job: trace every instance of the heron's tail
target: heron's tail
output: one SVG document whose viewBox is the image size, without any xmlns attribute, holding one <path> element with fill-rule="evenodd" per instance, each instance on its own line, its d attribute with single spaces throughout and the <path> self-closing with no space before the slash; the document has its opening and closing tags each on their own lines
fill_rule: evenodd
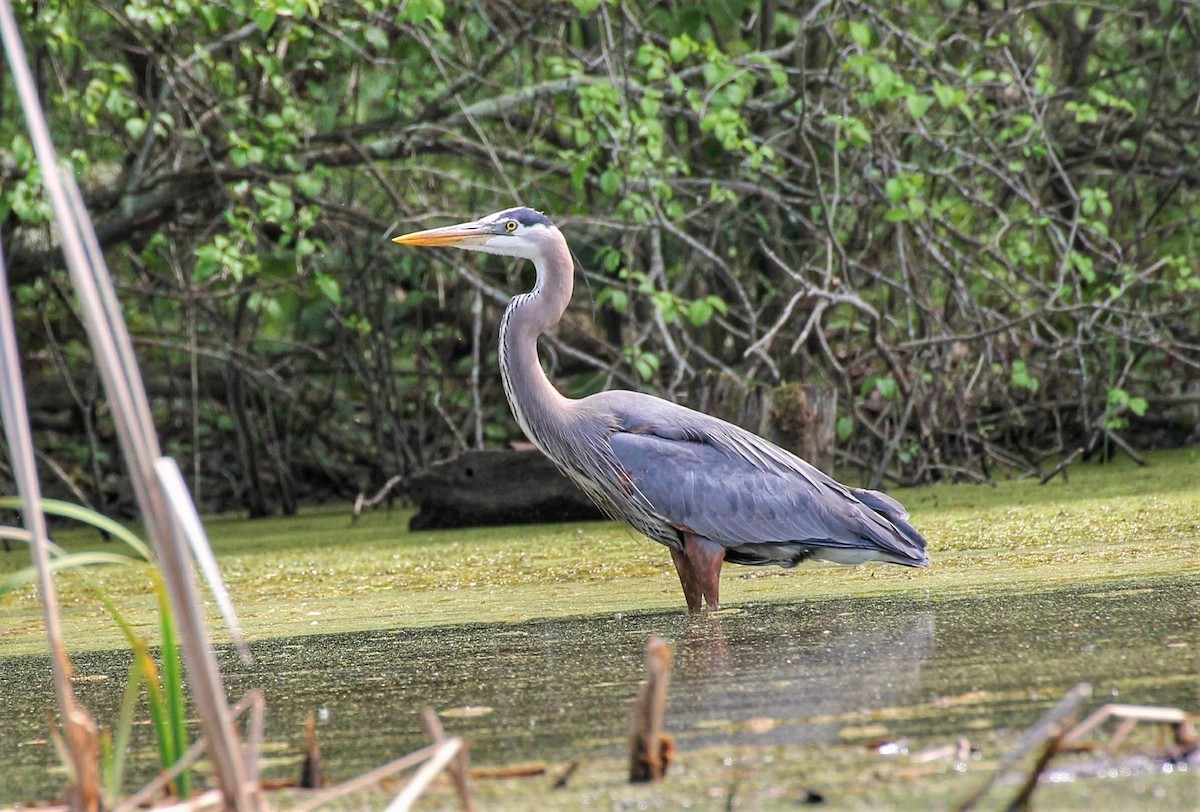
<svg viewBox="0 0 1200 812">
<path fill-rule="evenodd" d="M 897 537 L 889 547 L 897 548 L 905 554 L 903 559 L 897 558 L 894 563 L 917 567 L 923 567 L 929 565 L 929 558 L 925 551 L 926 541 L 915 528 L 908 523 L 908 513 L 898 501 L 888 495 L 874 490 L 852 488 L 852 492 L 864 505 L 877 513 L 895 529 Z"/>
</svg>

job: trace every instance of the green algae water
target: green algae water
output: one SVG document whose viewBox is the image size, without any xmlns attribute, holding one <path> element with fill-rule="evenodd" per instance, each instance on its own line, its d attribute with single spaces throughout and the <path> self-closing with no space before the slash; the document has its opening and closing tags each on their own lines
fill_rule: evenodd
<svg viewBox="0 0 1200 812">
<path fill-rule="evenodd" d="M 824 746 L 867 748 L 879 742 L 948 742 L 986 732 L 1023 730 L 1077 681 L 1091 681 L 1097 701 L 1196 707 L 1200 586 L 1194 578 L 1174 578 L 934 601 L 915 596 L 749 605 L 712 616 L 688 617 L 680 612 L 621 614 L 498 624 L 318 635 L 257 641 L 251 669 L 227 653 L 223 663 L 232 695 L 260 686 L 269 705 L 267 777 L 295 777 L 306 715 L 314 713 L 327 770 L 333 778 L 348 778 L 425 744 L 416 712 L 428 705 L 439 711 L 449 732 L 470 739 L 474 764 L 621 758 L 627 733 L 627 713 L 641 679 L 645 642 L 652 633 L 667 637 L 677 648 L 666 721 L 687 763 L 688 754 Z M 9 764 L 0 801 L 50 797 L 62 783 L 51 746 L 45 742 L 44 699 L 51 691 L 44 657 L 28 656 L 4 661 L 0 692 L 6 699 L 0 750 Z M 79 697 L 101 718 L 114 717 L 129 658 L 122 652 L 95 652 L 76 659 Z M 144 772 L 153 768 L 153 755 L 145 748 L 137 761 Z"/>
<path fill-rule="evenodd" d="M 1200 452 L 1188 450 L 1151 455 L 1154 466 L 1081 466 L 1064 482 L 1004 481 L 996 487 L 940 486 L 898 493 L 929 542 L 933 566 L 918 572 L 895 567 L 725 568 L 722 590 L 726 611 L 689 618 L 665 550 L 607 523 L 408 533 L 405 514 L 372 513 L 352 526 L 345 511 L 321 511 L 286 520 L 209 520 L 208 529 L 256 657 L 249 669 L 224 652 L 223 665 L 231 697 L 259 687 L 268 699 L 265 775 L 283 779 L 297 775 L 304 718 L 313 713 L 330 778 L 347 778 L 424 744 L 418 711 L 433 706 L 450 733 L 467 737 L 475 765 L 547 762 L 553 772 L 575 758 L 582 764 L 566 790 L 551 791 L 549 778 L 482 781 L 476 786 L 487 809 L 672 808 L 791 809 L 812 790 L 836 808 L 946 808 L 978 785 L 1025 728 L 1078 681 L 1093 684 L 1092 709 L 1105 702 L 1200 707 Z M 36 596 L 25 590 L 0 598 L 0 804 L 52 798 L 65 784 L 45 723 L 54 706 Z M 1131 756 L 1064 768 L 1039 789 L 1034 801 L 1055 809 L 1200 809 L 1200 767 L 1163 765 L 1153 731 L 1136 733 Z M 623 780 L 628 713 L 642 674 L 646 639 L 656 633 L 677 647 L 666 724 L 680 747 L 680 759 L 662 785 L 630 788 Z M 79 695 L 103 727 L 114 721 L 130 660 L 113 625 L 72 575 L 58 579 Z M 92 571 L 135 625 L 153 634 L 154 610 L 145 575 L 132 567 Z M 136 727 L 131 769 L 141 777 L 155 769 L 147 723 Z M 921 753 L 964 740 L 977 752 L 969 759 L 921 761 Z M 58 529 L 56 539 L 70 550 L 111 549 L 90 534 Z M 27 564 L 28 555 L 0 553 L 0 575 Z M 382 808 L 388 799 L 379 793 L 340 808 Z M 435 792 L 425 808 L 454 807 L 453 795 Z M 1011 797 L 1016 788 L 1001 784 L 995 797 Z"/>
</svg>

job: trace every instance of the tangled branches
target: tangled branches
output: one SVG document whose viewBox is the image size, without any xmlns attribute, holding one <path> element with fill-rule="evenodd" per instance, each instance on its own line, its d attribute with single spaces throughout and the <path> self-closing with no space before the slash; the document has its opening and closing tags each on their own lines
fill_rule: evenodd
<svg viewBox="0 0 1200 812">
<path fill-rule="evenodd" d="M 29 25 L 45 29 L 44 74 L 114 269 L 121 273 L 146 363 L 160 373 L 159 402 L 172 439 L 219 506 L 235 500 L 262 514 L 335 489 L 350 494 L 462 447 L 517 437 L 493 371 L 495 322 L 520 269 L 498 283 L 461 255 L 447 264 L 384 249 L 390 230 L 460 219 L 519 202 L 547 210 L 572 240 L 587 287 L 545 352 L 558 382 L 576 396 L 614 383 L 681 395 L 698 370 L 716 368 L 755 382 L 823 382 L 840 390 L 839 456 L 870 480 L 986 479 L 997 462 L 1047 477 L 1080 455 L 1195 439 L 1200 395 L 1200 273 L 1196 271 L 1198 21 L 1189 4 L 1058 4 L 817 2 L 799 11 L 770 0 L 717 10 L 644 2 L 550 4 L 308 3 L 204 5 L 180 0 L 167 9 L 144 2 L 90 13 L 46 3 Z M 107 428 L 79 354 L 49 231 L 24 154 L 3 123 L 5 232 L 12 276 L 23 285 L 25 345 L 47 346 L 30 365 L 75 382 L 41 413 L 65 480 L 101 490 Z"/>
</svg>

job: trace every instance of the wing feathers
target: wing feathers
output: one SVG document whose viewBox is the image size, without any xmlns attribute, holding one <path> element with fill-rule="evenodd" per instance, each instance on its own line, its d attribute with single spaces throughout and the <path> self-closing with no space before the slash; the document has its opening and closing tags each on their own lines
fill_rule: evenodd
<svg viewBox="0 0 1200 812">
<path fill-rule="evenodd" d="M 927 563 L 924 539 L 906 522 L 907 514 L 897 500 L 875 491 L 846 488 L 800 459 L 750 433 L 698 413 L 690 413 L 713 422 L 713 426 L 639 426 L 634 430 L 610 435 L 610 449 L 650 508 L 676 528 L 684 528 L 730 547 L 745 549 L 747 544 L 804 544 L 816 547 L 877 550 L 900 562 L 919 566 Z"/>
</svg>

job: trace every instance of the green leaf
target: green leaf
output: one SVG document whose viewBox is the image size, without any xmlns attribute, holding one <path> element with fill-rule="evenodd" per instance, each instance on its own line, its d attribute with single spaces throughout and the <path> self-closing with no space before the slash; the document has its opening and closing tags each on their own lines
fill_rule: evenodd
<svg viewBox="0 0 1200 812">
<path fill-rule="evenodd" d="M 1032 393 L 1036 393 L 1040 388 L 1040 381 L 1032 375 L 1024 361 L 1017 360 L 1012 362 L 1011 381 L 1013 386 L 1017 388 L 1024 389 Z"/>
<path fill-rule="evenodd" d="M 707 300 L 695 300 L 688 305 L 687 310 L 687 317 L 691 324 L 698 327 L 707 323 L 712 317 L 714 310 L 713 306 Z"/>
<path fill-rule="evenodd" d="M 612 169 L 608 169 L 600 176 L 600 185 L 601 189 L 606 195 L 615 196 L 621 187 L 621 177 L 619 173 Z"/>
<path fill-rule="evenodd" d="M 269 31 L 275 22 L 277 14 L 274 8 L 269 7 L 265 8 L 256 8 L 251 13 L 251 19 L 260 32 L 265 32 Z"/>
<path fill-rule="evenodd" d="M 150 562 L 154 560 L 148 545 L 128 528 L 105 515 L 78 504 L 55 499 L 43 498 L 40 504 L 42 510 L 45 514 L 73 520 L 92 527 L 111 536 L 127 545 L 143 561 Z M 0 509 L 13 510 L 21 510 L 22 503 L 19 497 L 8 496 L 0 498 Z"/>
<path fill-rule="evenodd" d="M 341 291 L 338 281 L 333 277 L 326 274 L 319 273 L 314 276 L 314 281 L 321 294 L 329 301 L 335 305 L 340 305 L 341 301 Z"/>
<path fill-rule="evenodd" d="M 836 423 L 836 433 L 838 441 L 843 443 L 850 439 L 853 433 L 853 429 L 854 423 L 852 418 L 847 416 L 839 417 Z"/>
<path fill-rule="evenodd" d="M 397 19 L 401 22 L 409 22 L 415 25 L 420 25 L 428 21 L 432 21 L 439 24 L 445 13 L 445 6 L 443 0 L 407 0 Z"/>
<path fill-rule="evenodd" d="M 961 91 L 956 88 L 938 82 L 934 82 L 933 90 L 939 104 L 944 108 L 950 108 L 956 105 L 960 102 L 960 95 L 963 95 Z"/>
<path fill-rule="evenodd" d="M 934 102 L 933 98 L 927 95 L 913 92 L 908 94 L 905 100 L 906 106 L 911 116 L 915 119 L 921 119 L 927 112 Z"/>
<path fill-rule="evenodd" d="M 681 36 L 672 38 L 669 43 L 668 51 L 672 61 L 676 63 L 682 62 L 685 59 L 694 51 L 696 43 L 689 36 L 683 35 Z"/>
<path fill-rule="evenodd" d="M 81 567 L 100 565 L 127 565 L 137 562 L 135 558 L 115 553 L 88 552 L 82 553 L 66 554 L 53 558 L 50 564 L 51 572 L 56 573 Z M 0 596 L 38 580 L 36 567 L 28 566 L 11 574 L 0 583 Z"/>
<path fill-rule="evenodd" d="M 1069 263 L 1080 275 L 1084 280 L 1090 284 L 1095 283 L 1097 277 L 1094 268 L 1094 263 L 1091 258 L 1073 251 L 1069 256 Z"/>
<path fill-rule="evenodd" d="M 323 191 L 324 187 L 324 181 L 313 174 L 306 173 L 295 176 L 293 182 L 296 188 L 304 195 L 308 197 L 315 197 Z"/>
<path fill-rule="evenodd" d="M 1148 408 L 1148 403 L 1144 398 L 1138 397 L 1131 397 L 1128 403 L 1129 410 L 1135 415 L 1140 417 L 1145 415 Z"/>
<path fill-rule="evenodd" d="M 134 139 L 140 139 L 144 134 L 148 126 L 146 121 L 137 117 L 133 117 L 126 120 L 124 125 L 127 133 Z"/>
<path fill-rule="evenodd" d="M 591 166 L 591 160 L 590 156 L 584 156 L 572 164 L 571 173 L 571 182 L 574 189 L 581 192 L 584 190 L 587 176 Z"/>
<path fill-rule="evenodd" d="M 365 41 L 379 51 L 384 51 L 388 49 L 389 43 L 388 37 L 385 31 L 379 26 L 368 26 L 364 31 L 364 37 Z"/>
<path fill-rule="evenodd" d="M 870 46 L 872 38 L 872 33 L 869 25 L 860 21 L 851 21 L 849 24 L 849 33 L 852 40 L 856 44 L 865 49 Z"/>
</svg>

